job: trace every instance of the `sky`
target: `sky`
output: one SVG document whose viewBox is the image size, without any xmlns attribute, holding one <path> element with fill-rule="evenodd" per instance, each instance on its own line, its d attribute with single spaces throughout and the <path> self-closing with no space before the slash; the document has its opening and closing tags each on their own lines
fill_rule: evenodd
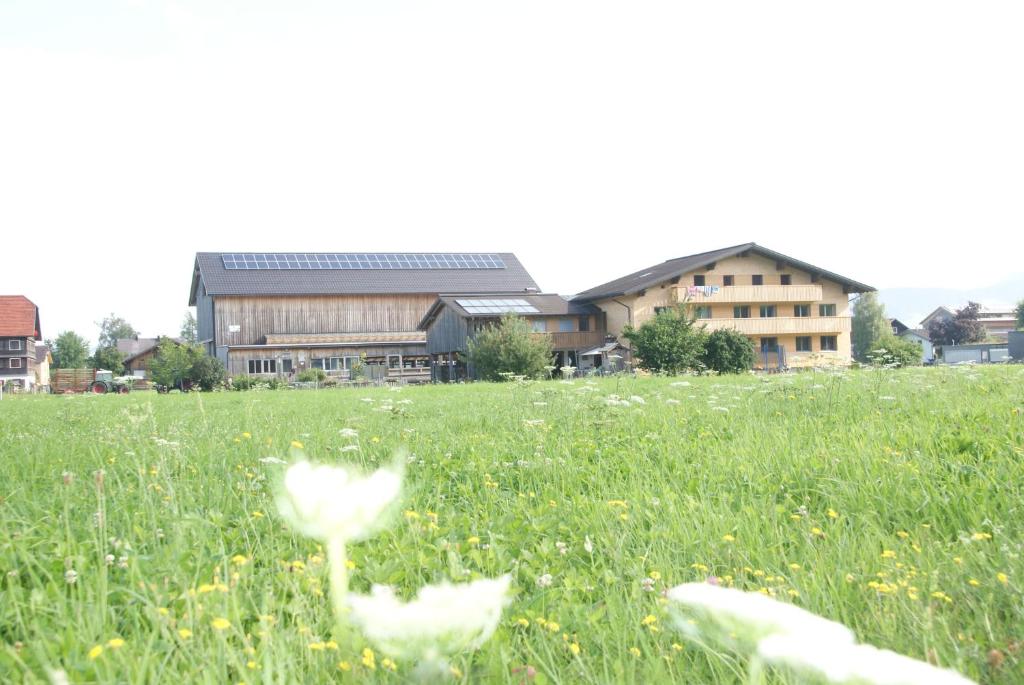
<svg viewBox="0 0 1024 685">
<path fill-rule="evenodd" d="M 513 2 L 180 0 L 0 0 L 0 294 L 24 294 L 39 305 L 45 338 L 70 328 L 95 341 L 98 321 L 113 311 L 147 335 L 176 334 L 186 310 L 195 251 L 515 252 L 543 290 L 569 295 L 670 258 L 751 241 L 878 288 L 937 287 L 982 288 L 1021 274 L 1024 242 L 1024 4 L 1017 2 L 786 2 L 672 3 L 530 0 Z"/>
</svg>

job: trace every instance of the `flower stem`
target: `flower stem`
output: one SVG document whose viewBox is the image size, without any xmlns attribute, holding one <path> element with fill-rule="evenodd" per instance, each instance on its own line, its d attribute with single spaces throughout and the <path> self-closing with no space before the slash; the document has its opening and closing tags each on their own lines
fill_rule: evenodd
<svg viewBox="0 0 1024 685">
<path fill-rule="evenodd" d="M 326 549 L 329 568 L 330 591 L 332 604 L 338 620 L 343 621 L 347 609 L 345 599 L 347 592 L 347 562 L 344 539 L 338 538 L 327 541 Z"/>
</svg>

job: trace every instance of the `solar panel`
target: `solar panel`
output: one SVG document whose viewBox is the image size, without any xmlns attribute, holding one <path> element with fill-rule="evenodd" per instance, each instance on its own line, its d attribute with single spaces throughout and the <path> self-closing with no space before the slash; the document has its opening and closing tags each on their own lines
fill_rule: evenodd
<svg viewBox="0 0 1024 685">
<path fill-rule="evenodd" d="M 537 308 L 524 299 L 457 299 L 456 303 L 468 313 L 472 314 L 533 313 L 540 313 Z"/>
<path fill-rule="evenodd" d="M 344 270 L 369 269 L 377 270 L 414 269 L 502 269 L 507 268 L 498 254 L 443 254 L 427 253 L 417 254 L 395 253 L 333 253 L 321 254 L 299 253 L 229 253 L 221 255 L 224 267 L 231 270 L 306 270 L 321 269 Z"/>
</svg>

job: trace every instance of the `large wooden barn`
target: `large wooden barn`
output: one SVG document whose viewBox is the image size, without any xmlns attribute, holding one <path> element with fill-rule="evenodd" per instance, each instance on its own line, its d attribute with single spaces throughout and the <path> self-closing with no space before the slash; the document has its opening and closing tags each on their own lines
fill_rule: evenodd
<svg viewBox="0 0 1024 685">
<path fill-rule="evenodd" d="M 513 254 L 303 253 L 203 253 L 196 254 L 189 304 L 197 308 L 197 337 L 208 353 L 220 358 L 230 375 L 290 376 L 308 368 L 324 369 L 330 375 L 348 378 L 354 366 L 362 366 L 367 376 L 429 381 L 431 373 L 425 332 L 417 326 L 440 295 L 477 295 L 539 292 L 537 285 Z"/>
</svg>

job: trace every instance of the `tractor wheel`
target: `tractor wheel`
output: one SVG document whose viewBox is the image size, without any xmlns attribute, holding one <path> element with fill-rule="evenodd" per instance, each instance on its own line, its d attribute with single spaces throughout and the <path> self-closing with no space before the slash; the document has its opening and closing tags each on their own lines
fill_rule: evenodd
<svg viewBox="0 0 1024 685">
<path fill-rule="evenodd" d="M 90 387 L 91 392 L 94 394 L 105 394 L 107 391 L 107 387 L 105 383 L 101 381 L 95 381 Z"/>
<path fill-rule="evenodd" d="M 130 392 L 130 388 L 126 385 L 122 385 L 117 388 L 117 393 L 120 394 L 127 394 Z"/>
</svg>

